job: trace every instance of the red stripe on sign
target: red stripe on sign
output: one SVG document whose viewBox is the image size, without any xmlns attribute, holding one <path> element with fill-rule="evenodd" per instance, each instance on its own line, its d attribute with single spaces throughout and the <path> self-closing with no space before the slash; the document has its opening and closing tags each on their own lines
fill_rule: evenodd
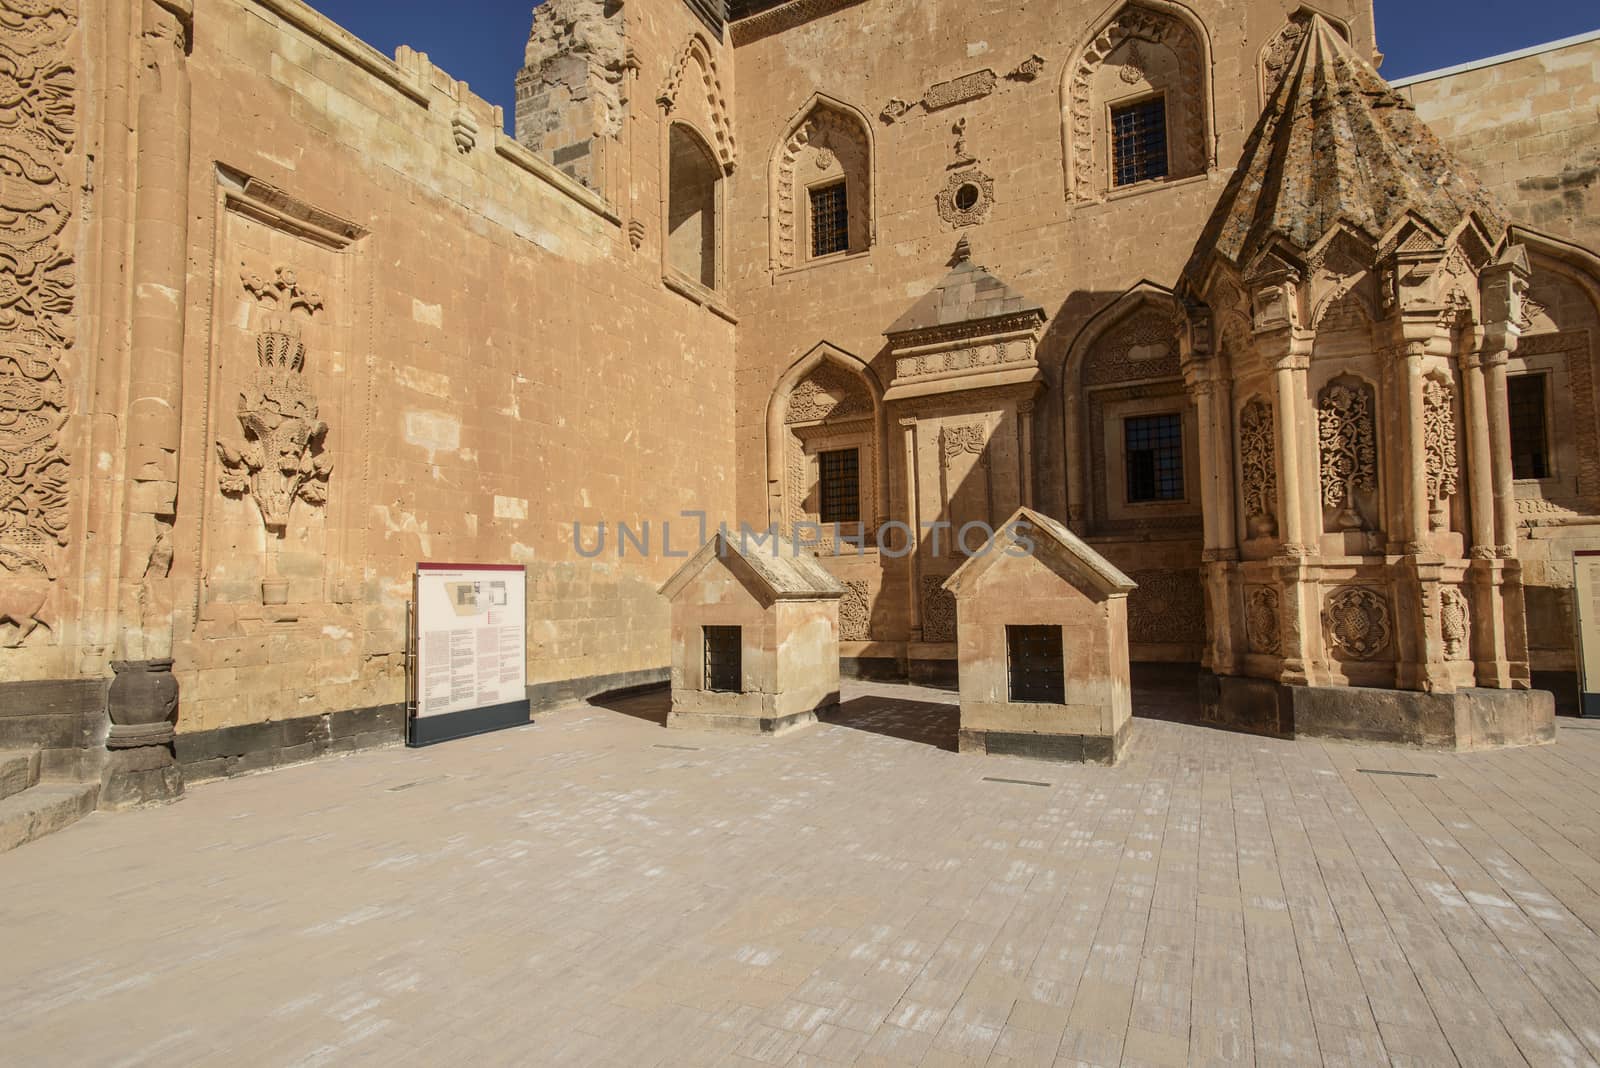
<svg viewBox="0 0 1600 1068">
<path fill-rule="evenodd" d="M 525 571 L 525 565 L 497 564 L 436 563 L 417 563 L 417 571 Z"/>
</svg>

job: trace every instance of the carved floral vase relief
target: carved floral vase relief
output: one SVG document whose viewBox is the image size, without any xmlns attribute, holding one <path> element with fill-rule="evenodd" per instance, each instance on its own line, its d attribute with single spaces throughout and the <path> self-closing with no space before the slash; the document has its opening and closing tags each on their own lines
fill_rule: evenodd
<svg viewBox="0 0 1600 1068">
<path fill-rule="evenodd" d="M 219 481 L 223 494 L 252 498 L 267 531 L 280 541 L 286 535 L 292 508 L 298 500 L 317 507 L 325 504 L 332 460 L 324 451 L 328 425 L 320 419 L 318 401 L 305 379 L 307 351 L 301 328 L 323 310 L 322 297 L 307 287 L 293 268 L 278 266 L 270 278 L 246 269 L 241 275 L 243 288 L 257 303 L 251 314 L 258 366 L 239 396 L 237 411 L 243 437 L 216 442 L 221 466 Z M 263 581 L 263 597 L 270 603 L 281 601 L 287 585 L 277 578 Z"/>
<path fill-rule="evenodd" d="M 1377 469 L 1377 444 L 1373 394 L 1370 386 L 1345 376 L 1329 384 L 1319 394 L 1317 416 L 1321 463 L 1321 493 L 1329 530 L 1340 531 L 1372 529 L 1368 517 L 1376 513 Z"/>
</svg>

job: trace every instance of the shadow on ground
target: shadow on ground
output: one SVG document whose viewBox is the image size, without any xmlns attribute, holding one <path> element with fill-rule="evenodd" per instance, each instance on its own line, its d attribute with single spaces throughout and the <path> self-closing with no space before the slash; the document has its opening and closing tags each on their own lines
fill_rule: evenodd
<svg viewBox="0 0 1600 1068">
<path fill-rule="evenodd" d="M 589 705 L 621 713 L 665 728 L 671 705 L 671 693 L 669 687 L 662 686 L 645 690 L 620 692 L 613 694 L 603 694 L 589 700 Z"/>
<path fill-rule="evenodd" d="M 856 697 L 844 701 L 834 710 L 820 717 L 826 723 L 922 744 L 953 752 L 957 751 L 959 720 L 958 705 L 901 699 L 873 694 Z"/>
</svg>

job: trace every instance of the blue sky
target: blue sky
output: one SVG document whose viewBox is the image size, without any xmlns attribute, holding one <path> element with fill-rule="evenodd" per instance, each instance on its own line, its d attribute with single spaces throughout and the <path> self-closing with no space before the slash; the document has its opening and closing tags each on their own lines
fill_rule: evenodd
<svg viewBox="0 0 1600 1068">
<path fill-rule="evenodd" d="M 458 0 L 446 5 L 434 0 L 310 0 L 313 6 L 389 56 L 402 43 L 428 53 L 438 67 L 471 84 L 475 93 L 505 108 L 508 125 L 513 111 L 512 81 L 521 64 L 534 0 Z M 1379 45 L 1387 57 L 1381 73 L 1392 79 L 1465 62 L 1600 28 L 1600 10 L 1592 0 L 1520 0 L 1511 7 L 1489 0 L 1376 0 Z"/>
</svg>

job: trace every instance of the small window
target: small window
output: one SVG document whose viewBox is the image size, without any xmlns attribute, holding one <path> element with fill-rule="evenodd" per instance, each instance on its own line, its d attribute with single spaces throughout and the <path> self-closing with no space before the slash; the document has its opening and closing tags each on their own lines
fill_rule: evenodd
<svg viewBox="0 0 1600 1068">
<path fill-rule="evenodd" d="M 1546 376 L 1542 374 L 1512 376 L 1508 381 L 1508 400 L 1513 474 L 1515 479 L 1543 479 L 1550 476 L 1547 417 Z"/>
<path fill-rule="evenodd" d="M 1006 626 L 1008 658 L 1009 699 L 1014 702 L 1062 704 L 1065 700 L 1063 643 L 1062 628 L 1058 626 Z"/>
<path fill-rule="evenodd" d="M 848 251 L 849 247 L 847 190 L 844 181 L 810 190 L 812 252 L 813 258 Z"/>
<path fill-rule="evenodd" d="M 820 503 L 819 518 L 823 524 L 844 523 L 860 522 L 859 476 L 859 449 L 849 449 L 823 452 L 818 455 Z"/>
<path fill-rule="evenodd" d="M 1134 104 L 1113 108 L 1111 114 L 1112 148 L 1112 167 L 1114 186 L 1122 187 L 1168 176 L 1166 114 L 1164 98 L 1157 97 Z"/>
<path fill-rule="evenodd" d="M 1184 482 L 1182 436 L 1182 417 L 1178 413 L 1127 418 L 1125 422 L 1125 454 L 1127 477 L 1127 499 L 1129 503 L 1179 501 L 1184 499 Z"/>
<path fill-rule="evenodd" d="M 704 626 L 705 663 L 704 673 L 705 689 L 709 691 L 737 693 L 742 692 L 742 628 L 737 626 Z"/>
</svg>

